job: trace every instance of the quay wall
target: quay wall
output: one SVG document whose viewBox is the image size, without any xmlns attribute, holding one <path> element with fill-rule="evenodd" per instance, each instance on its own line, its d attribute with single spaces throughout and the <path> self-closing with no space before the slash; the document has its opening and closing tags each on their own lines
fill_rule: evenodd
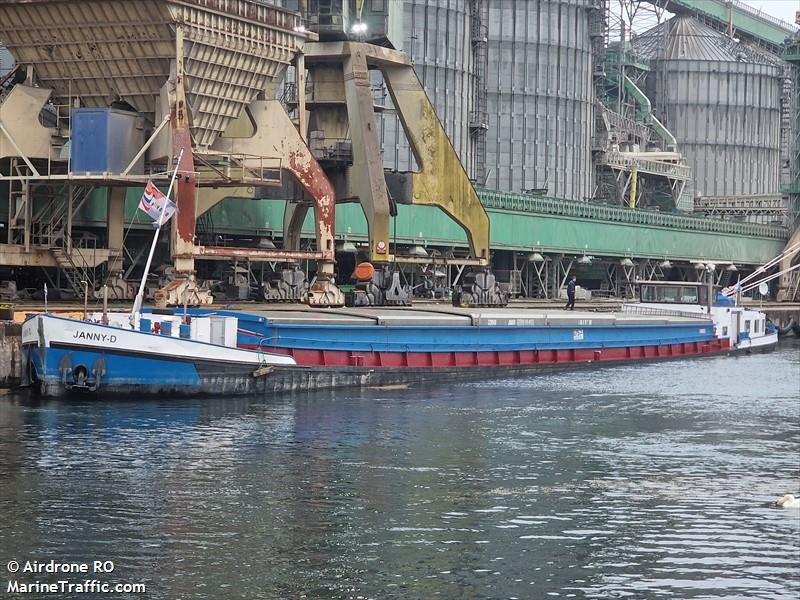
<svg viewBox="0 0 800 600">
<path fill-rule="evenodd" d="M 21 324 L 8 321 L 0 321 L 0 388 L 13 388 L 19 384 L 21 375 L 21 359 L 22 355 L 21 344 Z"/>
</svg>

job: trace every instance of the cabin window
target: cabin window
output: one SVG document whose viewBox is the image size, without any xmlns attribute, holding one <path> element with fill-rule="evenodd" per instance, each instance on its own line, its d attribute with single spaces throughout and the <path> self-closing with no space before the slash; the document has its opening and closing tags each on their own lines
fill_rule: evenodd
<svg viewBox="0 0 800 600">
<path fill-rule="evenodd" d="M 657 288 L 657 297 L 660 296 L 657 301 L 668 303 L 675 303 L 680 302 L 680 287 L 676 286 L 666 286 Z"/>
<path fill-rule="evenodd" d="M 703 303 L 706 294 L 704 289 L 697 286 L 665 285 L 644 285 L 641 289 L 641 301 L 653 303 L 670 303 L 693 304 Z"/>
<path fill-rule="evenodd" d="M 722 336 L 725 337 L 728 335 L 728 328 L 727 326 L 723 326 L 722 331 Z"/>
<path fill-rule="evenodd" d="M 744 331 L 745 331 L 749 332 L 751 327 L 751 321 L 749 320 L 745 320 L 744 325 Z"/>
<path fill-rule="evenodd" d="M 760 321 L 756 320 L 754 323 L 754 333 L 759 333 L 759 327 Z"/>
</svg>

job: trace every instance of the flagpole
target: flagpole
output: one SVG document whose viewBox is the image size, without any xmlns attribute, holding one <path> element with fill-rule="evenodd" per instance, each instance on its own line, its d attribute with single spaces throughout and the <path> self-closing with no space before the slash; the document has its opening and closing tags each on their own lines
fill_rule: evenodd
<svg viewBox="0 0 800 600">
<path fill-rule="evenodd" d="M 134 303 L 130 317 L 131 328 L 135 328 L 135 318 L 137 313 L 141 310 L 146 282 L 148 276 L 159 235 L 163 222 L 164 215 L 167 209 L 173 187 L 175 182 L 185 149 L 183 148 L 179 152 L 177 163 L 175 167 L 168 191 L 167 191 L 163 208 L 160 213 L 153 239 L 138 292 L 136 297 Z"/>
</svg>

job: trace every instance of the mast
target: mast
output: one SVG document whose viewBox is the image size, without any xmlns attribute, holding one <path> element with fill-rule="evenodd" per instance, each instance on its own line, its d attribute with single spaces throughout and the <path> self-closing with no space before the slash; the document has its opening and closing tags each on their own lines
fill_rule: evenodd
<svg viewBox="0 0 800 600">
<path fill-rule="evenodd" d="M 167 193 L 166 192 L 164 206 L 160 213 L 156 228 L 142 278 L 137 295 L 134 302 L 130 317 L 131 328 L 135 328 L 135 322 L 136 314 L 140 312 L 142 306 L 145 287 L 151 264 L 163 222 L 164 216 L 177 175 L 185 149 L 183 147 L 179 153 Z"/>
</svg>

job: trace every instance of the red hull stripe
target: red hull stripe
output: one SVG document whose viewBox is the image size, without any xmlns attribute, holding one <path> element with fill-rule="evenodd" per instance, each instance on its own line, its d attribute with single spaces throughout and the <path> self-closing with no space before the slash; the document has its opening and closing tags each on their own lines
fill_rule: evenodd
<svg viewBox="0 0 800 600">
<path fill-rule="evenodd" d="M 730 349 L 728 340 L 711 340 L 706 342 L 695 342 L 674 344 L 592 349 L 569 349 L 471 352 L 379 352 L 362 351 L 297 349 L 276 347 L 261 347 L 266 352 L 291 355 L 302 366 L 398 368 L 402 367 L 429 368 L 507 366 L 578 363 L 653 359 L 718 353 Z M 244 345 L 243 348 L 256 349 L 256 346 Z"/>
</svg>

